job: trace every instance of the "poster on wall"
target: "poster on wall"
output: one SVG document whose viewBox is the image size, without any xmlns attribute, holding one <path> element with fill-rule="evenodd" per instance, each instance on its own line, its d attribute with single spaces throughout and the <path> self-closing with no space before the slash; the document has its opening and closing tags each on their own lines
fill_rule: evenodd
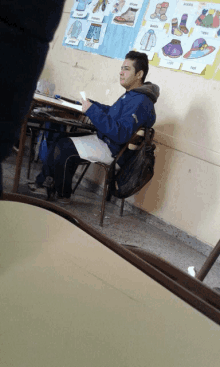
<svg viewBox="0 0 220 367">
<path fill-rule="evenodd" d="M 216 55 L 219 50 L 219 45 L 220 47 L 219 41 L 212 38 L 206 38 L 206 39 L 201 37 L 197 38 L 196 32 L 190 40 L 192 44 L 187 43 L 188 50 L 183 56 L 183 63 L 182 70 L 186 71 L 197 72 L 204 69 L 206 65 L 212 65 L 215 59 Z"/>
<path fill-rule="evenodd" d="M 84 45 L 87 47 L 95 49 L 98 49 L 99 47 L 102 43 L 105 35 L 107 24 L 103 23 L 99 23 L 87 22 L 87 24 L 85 32 Z"/>
<path fill-rule="evenodd" d="M 135 27 L 141 9 L 143 5 L 143 0 L 124 0 L 126 1 L 116 2 L 114 5 L 112 10 L 113 16 L 112 20 L 112 24 L 129 27 Z"/>
<path fill-rule="evenodd" d="M 84 19 L 74 19 L 70 18 L 67 27 L 65 34 L 65 44 L 73 46 L 77 46 L 78 45 L 80 41 L 84 43 L 86 47 L 92 48 L 94 49 L 98 49 L 101 44 L 102 44 L 106 30 L 106 28 L 107 24 L 103 23 L 94 23 Z"/>
<path fill-rule="evenodd" d="M 107 0 L 92 0 L 91 4 L 89 8 L 89 9 L 88 21 L 101 22 L 102 24 L 104 17 L 109 15 L 111 11 L 111 2 Z"/>
<path fill-rule="evenodd" d="M 175 9 L 177 4 L 177 0 L 170 0 L 166 2 L 150 1 L 149 6 L 145 15 L 144 19 L 147 23 L 148 21 L 149 26 L 153 28 L 151 24 L 156 24 L 159 29 L 163 29 L 165 24 L 170 22 Z"/>
<path fill-rule="evenodd" d="M 76 45 L 76 47 L 79 43 L 79 41 L 83 39 L 83 30 L 85 29 L 86 25 L 86 21 L 81 19 L 73 19 L 71 17 L 68 23 L 67 28 L 65 33 L 66 37 L 66 44 L 71 45 Z"/>
<path fill-rule="evenodd" d="M 76 0 L 71 10 L 71 15 L 69 15 L 73 18 L 86 18 L 89 11 L 89 5 L 91 4 L 92 0 Z"/>
<path fill-rule="evenodd" d="M 220 28 L 220 4 L 210 3 L 198 3 L 198 9 L 194 19 L 194 28 L 197 32 L 201 32 L 201 36 L 208 37 L 216 37 L 214 38 L 218 37 L 218 32 Z"/>
<path fill-rule="evenodd" d="M 133 49 L 139 52 L 143 52 L 147 54 L 149 60 L 152 60 L 154 56 L 155 52 L 158 52 L 161 46 L 162 39 L 164 38 L 164 32 L 160 31 L 161 30 L 149 28 L 145 25 L 145 26 L 141 27 L 134 44 Z"/>
<path fill-rule="evenodd" d="M 85 51 L 123 60 L 126 53 L 133 49 L 147 54 L 152 61 L 156 52 L 160 60 L 159 66 L 176 70 L 180 69 L 200 74 L 204 67 L 213 63 L 220 46 L 220 4 L 204 3 L 193 1 L 171 0 L 164 2 L 159 2 L 144 0 L 76 0 L 72 8 L 63 41 L 63 45 Z"/>
<path fill-rule="evenodd" d="M 182 63 L 182 70 L 189 71 L 200 74 L 204 69 L 207 64 L 212 65 L 214 61 L 220 45 L 218 40 L 211 39 L 205 39 L 201 37 L 197 38 L 196 33 L 194 36 L 188 37 L 182 41 L 181 41 L 176 38 L 168 37 L 168 42 L 166 41 L 164 46 L 160 49 L 159 53 L 160 61 L 160 66 L 173 68 L 174 69 L 179 69 Z M 171 60 L 173 61 L 171 64 Z"/>
<path fill-rule="evenodd" d="M 159 66 L 165 67 L 177 70 L 180 69 L 181 63 L 181 57 L 183 53 L 182 44 L 181 46 L 181 41 L 176 38 L 176 37 L 168 35 L 167 34 L 164 38 L 160 48 L 158 52 L 158 57 L 159 55 L 160 61 Z"/>
<path fill-rule="evenodd" d="M 166 38 L 164 36 L 163 44 L 158 53 L 160 60 L 160 66 L 169 68 L 179 70 L 181 66 L 182 58 L 184 51 L 188 50 L 187 41 L 185 41 L 189 39 L 189 34 L 192 26 L 195 15 L 198 9 L 198 3 L 183 1 L 185 2 L 179 1 L 176 6 L 170 14 L 169 21 L 169 30 L 168 34 Z"/>
<path fill-rule="evenodd" d="M 170 26 L 169 33 L 173 35 L 182 38 L 187 37 L 189 34 L 191 29 L 194 25 L 195 14 L 197 14 L 198 8 L 198 2 L 189 2 L 183 1 L 177 3 L 177 5 L 172 15 L 172 19 L 170 21 Z"/>
</svg>

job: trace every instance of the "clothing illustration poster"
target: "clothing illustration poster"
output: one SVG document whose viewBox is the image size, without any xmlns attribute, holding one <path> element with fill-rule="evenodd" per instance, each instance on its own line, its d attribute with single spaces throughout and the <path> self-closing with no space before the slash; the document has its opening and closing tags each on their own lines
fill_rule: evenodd
<svg viewBox="0 0 220 367">
<path fill-rule="evenodd" d="M 86 33 L 84 41 L 84 45 L 87 47 L 95 49 L 98 49 L 101 44 L 102 44 L 106 30 L 107 24 L 105 23 L 99 23 L 87 22 L 86 29 Z"/>
<path fill-rule="evenodd" d="M 158 53 L 160 60 L 159 66 L 165 67 L 177 70 L 180 69 L 181 63 L 181 55 L 182 57 L 184 51 L 183 50 L 181 43 L 182 42 L 175 37 L 174 37 L 167 34 L 163 39 L 162 45 L 159 50 Z"/>
<path fill-rule="evenodd" d="M 104 16 L 108 16 L 110 14 L 112 5 L 110 1 L 106 0 L 92 0 L 92 1 L 89 7 L 89 13 L 88 20 L 90 21 L 102 23 L 104 18 Z"/>
<path fill-rule="evenodd" d="M 151 23 L 153 22 L 157 24 L 158 28 L 163 29 L 165 23 L 169 23 L 170 22 L 175 9 L 177 4 L 177 0 L 170 0 L 166 2 L 150 1 L 148 9 L 145 15 L 144 20 L 146 20 L 146 22 Z"/>
<path fill-rule="evenodd" d="M 218 37 L 218 32 L 220 29 L 220 4 L 210 3 L 198 3 L 198 8 L 194 21 L 194 28 L 198 31 L 200 31 L 202 36 L 207 37 Z"/>
<path fill-rule="evenodd" d="M 194 22 L 195 14 L 197 13 L 198 9 L 198 2 L 189 2 L 183 1 L 177 3 L 177 5 L 172 15 L 172 20 L 171 18 L 170 24 L 169 33 L 181 39 L 185 38 L 189 33 L 191 29 L 191 27 L 194 27 Z"/>
<path fill-rule="evenodd" d="M 184 51 L 183 47 L 187 47 L 187 42 L 183 40 L 187 40 L 192 26 L 195 14 L 198 8 L 198 3 L 189 2 L 183 1 L 185 2 L 179 1 L 173 11 L 169 20 L 169 29 L 168 36 L 166 40 L 165 39 L 161 48 L 158 53 L 160 60 L 160 66 L 174 69 L 178 70 L 180 68 Z"/>
<path fill-rule="evenodd" d="M 80 41 L 84 42 L 85 46 L 91 48 L 98 49 L 98 47 L 102 44 L 106 30 L 106 28 L 107 24 L 103 23 L 96 23 L 90 22 L 84 19 L 74 19 L 70 18 L 70 19 L 67 26 L 65 34 L 65 43 L 69 45 L 78 45 Z"/>
<path fill-rule="evenodd" d="M 158 52 L 160 48 L 163 37 L 164 39 L 164 34 L 161 30 L 149 28 L 147 26 L 143 26 L 138 34 L 134 44 L 133 49 L 137 51 L 146 53 L 148 57 L 149 60 L 152 60 L 154 56 L 155 52 Z"/>
<path fill-rule="evenodd" d="M 66 40 L 65 42 L 70 45 L 78 45 L 80 40 L 84 39 L 83 38 L 83 27 L 84 29 L 86 25 L 86 21 L 84 20 L 74 19 L 70 18 L 70 20 L 69 20 L 65 34 L 66 36 Z"/>
<path fill-rule="evenodd" d="M 122 1 L 120 3 L 116 2 L 113 7 L 112 12 L 114 15 L 112 20 L 112 24 L 121 25 L 131 27 L 135 27 L 140 11 L 143 5 L 143 0 L 125 1 L 120 0 Z"/>
<path fill-rule="evenodd" d="M 159 53 L 160 61 L 160 66 L 173 68 L 174 69 L 178 69 L 182 63 L 182 70 L 189 71 L 196 73 L 200 73 L 203 71 L 207 64 L 213 64 L 215 58 L 220 46 L 218 40 L 210 39 L 205 39 L 198 34 L 194 33 L 191 36 L 181 40 L 176 37 L 169 36 L 167 40 L 164 42 L 164 46 L 160 49 Z"/>
<path fill-rule="evenodd" d="M 147 54 L 150 61 L 156 52 L 160 59 L 159 66 L 177 70 L 179 69 L 199 73 L 208 65 L 212 65 L 220 46 L 220 4 L 200 2 L 196 1 L 172 0 L 161 2 L 145 0 L 75 0 L 73 5 L 63 41 L 63 45 L 85 51 L 123 60 L 126 53 L 133 49 Z"/>
<path fill-rule="evenodd" d="M 76 18 L 86 18 L 89 11 L 90 11 L 89 6 L 91 4 L 92 0 L 76 0 L 71 11 L 71 17 Z"/>
<path fill-rule="evenodd" d="M 211 38 L 207 38 L 201 37 L 199 33 L 195 32 L 190 38 L 187 43 L 188 50 L 183 54 L 182 61 L 183 65 L 182 70 L 186 71 L 199 72 L 201 69 L 200 73 L 208 65 L 212 65 L 214 61 L 220 45 L 218 40 Z M 184 44 L 184 48 L 186 51 L 186 47 Z M 189 43 L 190 40 L 190 45 Z"/>
</svg>

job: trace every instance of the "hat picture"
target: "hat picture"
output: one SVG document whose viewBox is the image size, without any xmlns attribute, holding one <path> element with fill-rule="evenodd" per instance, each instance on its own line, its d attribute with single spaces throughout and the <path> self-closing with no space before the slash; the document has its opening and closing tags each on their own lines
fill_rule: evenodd
<svg viewBox="0 0 220 367">
<path fill-rule="evenodd" d="M 208 46 L 205 40 L 206 39 L 200 38 L 194 41 L 192 45 L 191 50 L 186 53 L 183 57 L 188 59 L 192 59 L 199 58 L 203 57 L 211 53 L 215 50 L 215 47 L 211 46 Z"/>
</svg>

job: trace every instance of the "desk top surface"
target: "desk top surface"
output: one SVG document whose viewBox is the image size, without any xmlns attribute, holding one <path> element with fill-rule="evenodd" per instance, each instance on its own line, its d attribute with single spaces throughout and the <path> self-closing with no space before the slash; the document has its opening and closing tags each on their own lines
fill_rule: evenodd
<svg viewBox="0 0 220 367">
<path fill-rule="evenodd" d="M 0 287 L 1 300 L 0 304 L 1 326 L 1 367 L 11 366 L 16 367 L 58 367 L 65 366 L 108 367 L 112 366 L 127 367 L 142 366 L 215 367 L 219 366 L 219 353 L 220 327 L 216 324 L 96 240 L 63 218 L 44 209 L 23 203 L 0 201 L 0 246 L 1 250 Z"/>
<path fill-rule="evenodd" d="M 82 111 L 82 107 L 83 106 L 72 103 L 66 101 L 61 99 L 57 99 L 36 93 L 34 95 L 34 100 L 36 101 L 45 103 L 59 107 L 61 107 L 68 110 L 75 110 L 83 112 Z"/>
</svg>

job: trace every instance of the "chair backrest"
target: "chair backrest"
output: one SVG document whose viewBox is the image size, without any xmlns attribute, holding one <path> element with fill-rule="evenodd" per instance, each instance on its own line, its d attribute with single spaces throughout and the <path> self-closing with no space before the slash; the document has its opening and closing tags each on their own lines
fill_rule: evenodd
<svg viewBox="0 0 220 367">
<path fill-rule="evenodd" d="M 111 184 L 111 190 L 113 195 L 120 198 L 126 198 L 134 194 L 140 190 L 144 185 L 150 181 L 154 174 L 154 164 L 155 162 L 154 151 L 156 147 L 152 142 L 154 135 L 154 129 L 150 128 L 139 128 L 130 140 L 121 151 L 117 157 L 119 159 L 126 149 L 130 149 L 133 153 L 129 156 L 131 157 L 127 157 L 125 162 L 116 174 L 114 170 L 114 178 Z"/>
<path fill-rule="evenodd" d="M 114 162 L 117 162 L 118 160 L 122 155 L 125 151 L 127 149 L 131 150 L 132 151 L 138 150 L 140 149 L 142 144 L 145 140 L 146 139 L 150 146 L 152 143 L 152 142 L 155 132 L 153 128 L 141 127 L 132 135 L 131 139 L 130 139 L 125 145 L 119 153 L 115 159 Z"/>
<path fill-rule="evenodd" d="M 128 145 L 128 149 L 131 150 L 137 150 L 140 145 L 142 142 L 145 136 L 145 131 L 147 130 L 143 127 L 141 127 L 141 128 L 137 130 L 130 140 Z"/>
</svg>

